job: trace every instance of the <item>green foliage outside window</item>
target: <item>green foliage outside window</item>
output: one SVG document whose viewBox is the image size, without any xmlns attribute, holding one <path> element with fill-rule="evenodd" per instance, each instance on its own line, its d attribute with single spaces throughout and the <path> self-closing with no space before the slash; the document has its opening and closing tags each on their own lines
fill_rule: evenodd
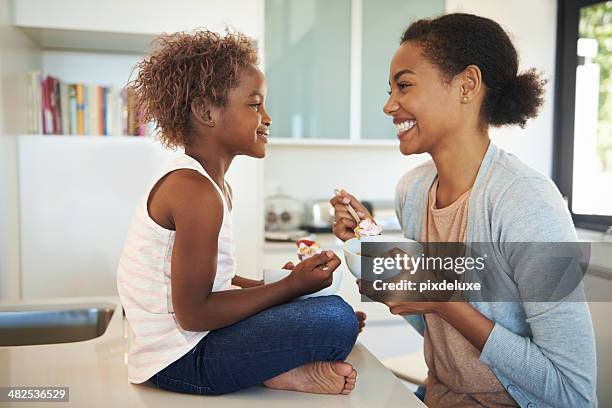
<svg viewBox="0 0 612 408">
<path fill-rule="evenodd" d="M 600 80 L 597 143 L 598 141 L 598 154 L 604 171 L 612 171 L 612 0 L 581 8 L 579 30 L 579 38 L 589 38 L 597 40 L 598 46 L 598 53 L 592 61 L 600 66 Z"/>
</svg>

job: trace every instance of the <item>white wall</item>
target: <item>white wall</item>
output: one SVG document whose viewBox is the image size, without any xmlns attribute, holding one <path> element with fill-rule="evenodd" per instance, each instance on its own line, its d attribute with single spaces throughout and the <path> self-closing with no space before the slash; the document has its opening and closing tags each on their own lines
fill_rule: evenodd
<svg viewBox="0 0 612 408">
<path fill-rule="evenodd" d="M 274 185 L 280 184 L 284 193 L 300 199 L 309 199 L 332 198 L 334 188 L 343 188 L 362 199 L 380 199 L 393 200 L 396 183 L 406 171 L 427 159 L 426 155 L 404 157 L 399 151 L 399 143 L 395 146 L 296 146 L 268 145 L 264 171 L 265 188 L 268 195 L 272 190 Z"/>
<path fill-rule="evenodd" d="M 494 19 L 510 34 L 520 57 L 520 70 L 535 66 L 548 80 L 546 87 L 545 102 L 537 119 L 529 121 L 525 129 L 519 127 L 491 128 L 490 133 L 492 140 L 500 147 L 516 155 L 530 166 L 550 177 L 552 171 L 553 115 L 556 27 L 556 0 L 519 0 L 508 2 L 497 0 L 447 0 L 446 12 L 469 12 Z M 328 197 L 335 186 L 341 186 L 363 198 L 374 198 L 392 199 L 396 182 L 404 172 L 428 157 L 406 157 L 401 155 L 396 147 L 334 147 L 322 146 L 314 147 L 270 145 L 265 164 L 265 179 L 268 192 L 273 184 L 280 183 L 284 191 L 299 198 L 317 198 Z M 305 171 L 310 175 L 307 182 L 299 183 Z"/>
<path fill-rule="evenodd" d="M 500 147 L 515 154 L 531 167 L 550 177 L 552 173 L 554 96 L 557 5 L 556 0 L 516 0 L 512 1 L 490 0 L 447 0 L 446 12 L 463 12 L 475 14 L 495 20 L 508 32 L 517 50 L 519 57 L 519 71 L 534 67 L 539 70 L 548 81 L 546 87 L 545 102 L 537 119 L 528 122 L 524 130 L 519 127 L 491 128 L 490 134 L 493 141 Z"/>
<path fill-rule="evenodd" d="M 40 67 L 40 56 L 32 42 L 20 31 L 11 26 L 11 2 L 7 0 L 0 0 L 0 300 L 16 300 L 20 297 L 19 261 L 19 212 L 17 170 L 17 144 L 15 135 L 23 131 L 26 123 L 25 98 L 25 72 Z"/>
<path fill-rule="evenodd" d="M 126 137 L 57 137 L 21 136 L 18 141 L 21 209 L 21 274 L 23 299 L 36 299 L 52 297 L 86 296 L 116 294 L 116 270 L 130 223 L 135 210 L 147 188 L 155 179 L 168 161 L 182 152 L 165 150 L 156 142 L 148 138 Z M 262 161 L 241 157 L 234 160 L 227 178 L 234 190 L 232 218 L 235 226 L 235 240 L 239 274 L 253 278 L 260 277 L 263 251 L 263 218 L 262 195 L 257 186 L 262 184 Z"/>
</svg>

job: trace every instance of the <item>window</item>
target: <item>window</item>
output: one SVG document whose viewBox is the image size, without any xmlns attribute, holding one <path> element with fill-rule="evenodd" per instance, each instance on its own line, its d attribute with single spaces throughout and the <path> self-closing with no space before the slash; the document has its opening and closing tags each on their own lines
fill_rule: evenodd
<svg viewBox="0 0 612 408">
<path fill-rule="evenodd" d="M 612 224 L 612 1 L 576 0 L 560 0 L 559 5 L 557 48 L 557 72 L 555 116 L 555 149 L 554 178 L 562 193 L 567 199 L 575 224 L 580 227 L 603 230 Z"/>
<path fill-rule="evenodd" d="M 299 139 L 334 139 L 354 142 L 369 141 L 396 140 L 396 131 L 390 119 L 384 115 L 382 108 L 387 98 L 389 64 L 405 28 L 416 19 L 436 16 L 444 12 L 445 0 L 332 0 L 265 0 L 265 22 L 264 65 L 268 82 L 267 108 L 274 121 L 270 134 L 274 138 Z"/>
</svg>

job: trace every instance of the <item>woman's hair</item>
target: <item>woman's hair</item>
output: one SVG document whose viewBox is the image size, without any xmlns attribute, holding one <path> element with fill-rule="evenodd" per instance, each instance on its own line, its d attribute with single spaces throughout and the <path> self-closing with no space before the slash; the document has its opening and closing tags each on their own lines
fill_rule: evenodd
<svg viewBox="0 0 612 408">
<path fill-rule="evenodd" d="M 420 45 L 424 56 L 431 62 L 438 67 L 446 79 L 451 79 L 470 65 L 477 65 L 481 71 L 483 81 L 487 89 L 481 112 L 482 119 L 487 125 L 500 126 L 517 124 L 524 128 L 527 119 L 536 117 L 543 100 L 544 87 L 545 82 L 533 68 L 518 75 L 518 59 L 516 50 L 506 32 L 493 20 L 469 14 L 455 13 L 428 20 L 419 20 L 410 25 L 402 35 L 401 42 L 413 41 Z"/>
<path fill-rule="evenodd" d="M 190 142 L 190 115 L 192 102 L 208 104 L 219 107 L 226 107 L 228 90 L 237 86 L 240 70 L 257 63 L 257 53 L 249 38 L 239 33 L 227 33 L 223 36 L 217 33 L 206 30 L 198 30 L 192 33 L 177 33 L 159 37 L 156 41 L 157 49 L 136 65 L 138 72 L 137 76 L 129 85 L 136 97 L 136 108 L 143 122 L 154 121 L 161 141 L 167 147 L 184 146 Z"/>
</svg>

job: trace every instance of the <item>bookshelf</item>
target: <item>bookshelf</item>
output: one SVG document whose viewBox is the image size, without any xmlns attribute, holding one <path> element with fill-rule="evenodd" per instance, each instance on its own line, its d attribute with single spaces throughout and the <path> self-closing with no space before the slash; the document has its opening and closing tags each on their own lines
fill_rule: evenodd
<svg viewBox="0 0 612 408">
<path fill-rule="evenodd" d="M 148 137 L 84 135 L 45 135 L 27 132 L 26 72 L 37 70 L 70 83 L 85 83 L 121 88 L 129 81 L 132 68 L 148 49 L 152 40 L 159 34 L 204 27 L 221 32 L 227 24 L 259 41 L 263 32 L 263 0 L 180 0 L 173 2 L 158 0 L 110 0 L 103 2 L 91 0 L 0 0 L 0 25 L 6 28 L 0 41 L 0 85 L 0 105 L 0 161 L 5 171 L 0 172 L 0 199 L 5 204 L 0 214 L 0 299 L 30 299 L 46 297 L 95 295 L 115 292 L 114 276 L 117 258 L 134 209 L 146 185 L 163 163 L 178 153 L 163 149 L 158 142 Z M 263 246 L 263 162 L 245 158 L 237 158 L 228 177 L 235 190 L 233 218 L 241 227 L 241 235 L 235 237 L 237 258 L 250 260 L 239 265 L 239 274 L 256 278 L 261 272 Z"/>
<path fill-rule="evenodd" d="M 50 85 L 43 83 L 41 98 L 34 92 L 31 99 L 35 100 L 42 99 L 42 115 L 37 110 L 28 113 L 28 123 L 21 133 L 35 134 L 44 133 L 111 135 L 151 133 L 144 129 L 129 129 L 118 122 L 134 123 L 127 117 L 127 109 L 117 105 L 129 105 L 126 95 L 122 97 L 121 90 L 134 76 L 133 67 L 150 48 L 152 41 L 160 34 L 166 32 L 189 31 L 195 28 L 204 27 L 221 32 L 227 26 L 248 34 L 257 41 L 261 35 L 263 19 L 263 0 L 236 0 L 229 2 L 210 0 L 182 0 L 171 4 L 161 0 L 135 0 L 128 2 L 113 0 L 101 3 L 90 0 L 20 0 L 12 2 L 13 25 L 34 42 L 40 62 L 37 68 L 42 74 L 43 80 L 49 75 L 64 83 L 78 86 L 48 91 Z M 44 97 L 50 92 L 60 94 L 81 95 L 81 101 L 75 104 L 76 108 L 62 100 L 62 115 L 59 114 L 60 98 Z M 73 110 L 81 111 L 85 105 L 85 116 L 64 113 Z M 100 126 L 90 124 L 90 120 L 97 121 L 99 116 L 106 119 Z M 72 122 L 64 117 L 78 116 L 79 126 L 75 131 L 76 119 Z M 98 92 L 86 88 L 101 87 L 102 98 L 98 98 Z M 38 87 L 36 78 L 31 78 L 30 82 L 34 88 Z M 37 123 L 41 116 L 45 118 L 42 123 Z M 72 125 L 70 131 L 66 131 L 67 124 Z M 50 131 L 50 121 L 54 126 Z"/>
</svg>

